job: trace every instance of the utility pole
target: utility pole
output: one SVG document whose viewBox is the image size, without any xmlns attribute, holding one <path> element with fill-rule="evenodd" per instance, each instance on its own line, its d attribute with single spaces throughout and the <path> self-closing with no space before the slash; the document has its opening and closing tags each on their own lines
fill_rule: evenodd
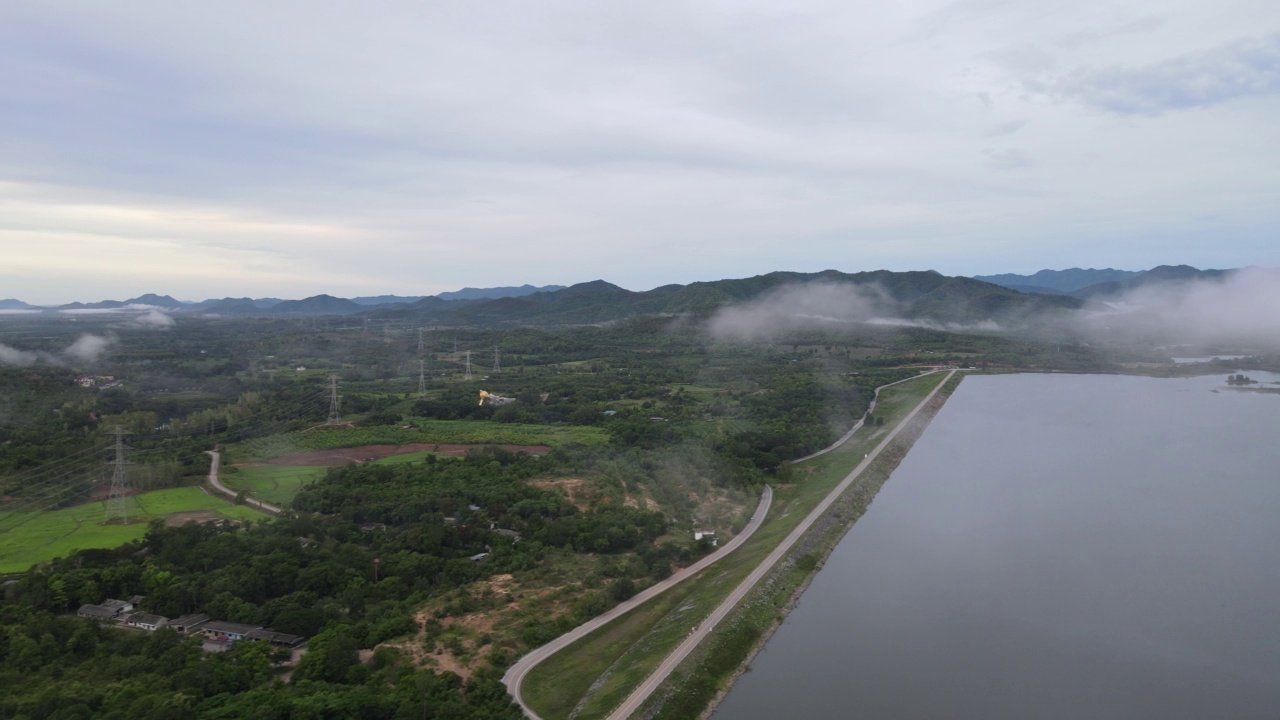
<svg viewBox="0 0 1280 720">
<path fill-rule="evenodd" d="M 493 372 L 496 373 L 501 370 L 500 359 L 500 351 L 498 346 L 494 346 L 494 357 Z"/>
<path fill-rule="evenodd" d="M 124 435 L 129 434 L 117 425 L 112 432 L 116 437 L 114 467 L 113 477 L 106 509 L 105 521 L 109 522 L 118 518 L 122 525 L 128 522 L 129 497 L 130 490 L 127 476 L 126 467 L 129 463 L 126 459 L 125 452 L 128 448 L 123 441 Z"/>
<path fill-rule="evenodd" d="M 426 389 L 425 376 L 425 360 L 420 357 L 419 364 L 418 397 L 421 399 L 425 396 Z"/>
<path fill-rule="evenodd" d="M 330 404 L 327 424 L 332 425 L 337 425 L 340 421 L 340 396 L 338 390 L 338 378 L 336 374 L 330 376 Z"/>
<path fill-rule="evenodd" d="M 467 350 L 465 353 L 465 368 L 464 381 L 471 381 L 472 379 L 471 350 Z"/>
</svg>

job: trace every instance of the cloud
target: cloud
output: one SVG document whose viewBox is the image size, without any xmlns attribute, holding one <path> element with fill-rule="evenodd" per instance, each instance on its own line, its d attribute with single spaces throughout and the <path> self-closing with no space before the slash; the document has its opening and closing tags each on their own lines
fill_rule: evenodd
<svg viewBox="0 0 1280 720">
<path fill-rule="evenodd" d="M 845 283 L 815 282 L 802 285 L 790 285 L 777 288 L 752 301 L 723 308 L 712 317 L 708 324 L 708 330 L 715 338 L 733 340 L 754 340 L 768 338 L 790 331 L 869 322 L 892 315 L 896 304 L 877 286 L 862 286 Z"/>
<path fill-rule="evenodd" d="M 35 364 L 40 359 L 36 353 L 19 350 L 10 346 L 0 343 L 0 364 L 23 366 Z"/>
<path fill-rule="evenodd" d="M 113 340 L 106 337 L 89 334 L 84 334 L 69 346 L 63 350 L 63 354 L 72 359 L 80 362 L 91 363 L 99 359 L 113 344 Z"/>
<path fill-rule="evenodd" d="M 77 340 L 57 354 L 41 351 L 25 351 L 0 343 L 0 364 L 24 366 L 36 364 L 43 364 L 65 367 L 68 360 L 84 363 L 92 363 L 99 359 L 115 342 L 113 338 L 84 333 Z"/>
<path fill-rule="evenodd" d="M 915 327 L 958 332 L 1001 332 L 1004 328 L 992 319 L 973 324 L 943 323 L 925 319 L 903 317 L 902 306 L 877 285 L 863 285 L 818 281 L 804 284 L 786 285 L 772 290 L 753 300 L 722 308 L 708 321 L 707 330 L 714 337 L 721 340 L 740 341 L 769 340 L 789 332 L 811 330 L 843 330 L 855 325 L 898 327 Z"/>
<path fill-rule="evenodd" d="M 988 159 L 988 163 L 992 168 L 1004 170 L 1025 168 L 1032 164 L 1031 156 L 1026 150 L 1014 148 L 999 150 L 988 148 L 983 151 Z"/>
<path fill-rule="evenodd" d="M 1280 269 L 1244 268 L 1222 278 L 1146 285 L 1108 301 L 1106 310 L 1082 310 L 1076 322 L 1085 333 L 1113 338 L 1142 339 L 1160 343 L 1239 344 L 1245 347 L 1264 346 L 1280 350 Z"/>
<path fill-rule="evenodd" d="M 1280 32 L 1263 37 L 1238 39 L 1207 50 L 1187 54 L 1144 66 L 1135 67 L 1079 68 L 1046 88 L 1050 94 L 1110 112 L 1153 116 L 1172 111 L 1217 105 L 1241 98 L 1269 95 L 1280 93 Z"/>
<path fill-rule="evenodd" d="M 175 323 L 174 318 L 165 313 L 153 308 L 129 321 L 131 325 L 147 328 L 165 328 L 172 327 Z"/>
<path fill-rule="evenodd" d="M 990 138 L 995 137 L 1013 134 L 1028 124 L 1028 120 L 1022 119 L 994 125 L 987 128 L 983 133 L 984 137 Z"/>
<path fill-rule="evenodd" d="M 1105 31 L 1088 30 L 1072 32 L 1065 36 L 1060 43 L 1063 47 L 1073 49 L 1096 45 L 1108 39 L 1133 34 L 1154 32 L 1165 25 L 1167 21 L 1165 17 L 1157 15 L 1151 15 L 1124 24 L 1111 30 Z"/>
</svg>

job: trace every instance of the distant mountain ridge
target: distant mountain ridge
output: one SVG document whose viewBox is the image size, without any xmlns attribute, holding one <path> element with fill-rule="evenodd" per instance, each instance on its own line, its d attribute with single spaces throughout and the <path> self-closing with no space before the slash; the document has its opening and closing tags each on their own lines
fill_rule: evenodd
<svg viewBox="0 0 1280 720">
<path fill-rule="evenodd" d="M 643 315 L 709 314 L 730 304 L 757 299 L 780 287 L 816 283 L 848 284 L 873 289 L 896 307 L 896 315 L 912 320 L 959 324 L 975 323 L 988 320 L 1008 321 L 1039 312 L 1080 308 L 1082 300 L 1060 295 L 1028 295 L 966 277 L 948 277 L 934 271 L 895 272 L 885 271 L 850 273 L 829 270 L 817 273 L 776 272 L 750 278 L 697 282 L 687 285 L 669 285 L 642 292 L 630 291 L 602 280 L 583 283 L 557 291 L 479 301 L 421 301 L 410 306 L 375 310 L 370 316 L 440 325 L 597 324 Z"/>
<path fill-rule="evenodd" d="M 1222 270 L 1214 269 L 1202 270 L 1186 265 L 1177 266 L 1159 266 L 1116 281 L 1098 283 L 1072 292 L 1074 296 L 1091 300 L 1103 300 L 1147 286 L 1177 284 L 1200 280 L 1220 280 L 1238 271 L 1232 269 Z"/>
<path fill-rule="evenodd" d="M 1005 274 L 971 276 L 975 279 L 1024 292 L 1055 292 L 1066 294 L 1097 284 L 1124 280 L 1139 274 L 1143 271 L 1129 271 L 1110 268 L 1100 269 L 1069 268 L 1064 270 L 1041 270 L 1031 275 Z"/>
<path fill-rule="evenodd" d="M 438 293 L 435 297 L 444 300 L 468 300 L 495 299 L 509 297 L 521 297 L 540 292 L 552 292 L 563 289 L 567 286 L 555 285 L 549 285 L 538 287 L 528 284 L 516 287 L 512 286 L 491 288 L 477 288 L 465 287 L 457 291 Z"/>
<path fill-rule="evenodd" d="M 571 286 L 471 288 L 435 296 L 372 296 L 348 299 L 322 294 L 299 300 L 229 298 L 184 304 L 168 296 L 149 294 L 128 300 L 68 304 L 55 309 L 119 309 L 131 305 L 158 306 L 172 312 L 224 317 L 354 315 L 383 319 L 403 319 L 422 324 L 457 326 L 600 324 L 642 315 L 708 314 L 728 305 L 754 300 L 785 286 L 825 283 L 859 286 L 884 299 L 896 318 L 945 325 L 967 325 L 990 321 L 1003 325 L 1016 324 L 1042 313 L 1076 309 L 1089 302 L 1104 301 L 1145 285 L 1177 283 L 1226 277 L 1234 270 L 1200 270 L 1186 266 L 1159 266 L 1142 272 L 1113 270 L 1045 270 L 1030 276 L 1011 275 L 979 276 L 1047 283 L 1056 287 L 1019 282 L 1002 285 L 977 278 L 945 276 L 935 271 L 894 272 L 885 270 L 851 273 L 829 270 L 816 273 L 774 272 L 752 277 L 667 285 L 645 291 L 630 291 L 600 279 Z M 1095 277 L 1119 277 L 1068 291 L 1061 289 Z M 12 308 L 32 307 L 19 300 L 8 300 Z"/>
</svg>

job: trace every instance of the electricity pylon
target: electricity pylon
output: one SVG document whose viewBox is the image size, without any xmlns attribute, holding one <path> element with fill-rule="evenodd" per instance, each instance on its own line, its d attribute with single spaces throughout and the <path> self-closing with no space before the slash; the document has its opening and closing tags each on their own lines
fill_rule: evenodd
<svg viewBox="0 0 1280 720">
<path fill-rule="evenodd" d="M 330 401 L 328 419 L 328 424 L 333 425 L 340 423 L 340 396 L 338 390 L 338 378 L 336 374 L 330 376 L 331 383 L 330 386 Z"/>
<path fill-rule="evenodd" d="M 112 432 L 116 437 L 115 448 L 114 471 L 109 496 L 107 503 L 105 521 L 110 522 L 118 518 L 121 523 L 127 523 L 129 506 L 130 492 L 126 468 L 129 463 L 126 459 L 125 452 L 128 448 L 123 441 L 124 435 L 129 434 L 117 425 Z"/>
</svg>

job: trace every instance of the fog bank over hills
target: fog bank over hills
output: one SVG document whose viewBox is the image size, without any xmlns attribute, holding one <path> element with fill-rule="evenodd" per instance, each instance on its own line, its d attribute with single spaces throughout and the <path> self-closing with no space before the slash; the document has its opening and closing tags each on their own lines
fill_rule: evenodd
<svg viewBox="0 0 1280 720">
<path fill-rule="evenodd" d="M 1142 283 L 1135 278 L 1093 287 L 1093 300 L 1077 314 L 1076 327 L 1087 336 L 1099 338 L 1126 337 L 1155 344 L 1243 344 L 1280 348 L 1280 268 L 1245 268 L 1240 270 L 1150 273 Z"/>
<path fill-rule="evenodd" d="M 1144 271 L 1102 270 L 1045 270 L 1032 275 L 982 276 L 1001 280 L 996 284 L 976 278 L 950 277 L 933 271 L 844 273 L 833 269 L 817 273 L 775 272 L 753 277 L 669 285 L 638 293 L 601 280 L 569 286 L 474 288 L 428 297 L 385 295 L 348 299 L 323 294 L 299 300 L 231 298 L 186 304 L 167 295 L 148 294 L 127 300 L 72 304 L 38 311 L 19 300 L 7 300 L 0 313 L 119 313 L 127 316 L 129 326 L 164 330 L 182 316 L 219 317 L 359 316 L 386 323 L 426 326 L 494 326 L 600 324 L 643 315 L 686 315 L 700 318 L 715 338 L 750 341 L 800 329 L 829 329 L 858 324 L 923 327 L 951 331 L 1045 333 L 1088 341 L 1146 340 L 1155 344 L 1228 342 L 1280 344 L 1280 271 L 1257 268 L 1234 270 L 1201 270 L 1187 266 L 1161 266 Z M 1019 291 L 1032 281 L 1059 288 Z"/>
</svg>

